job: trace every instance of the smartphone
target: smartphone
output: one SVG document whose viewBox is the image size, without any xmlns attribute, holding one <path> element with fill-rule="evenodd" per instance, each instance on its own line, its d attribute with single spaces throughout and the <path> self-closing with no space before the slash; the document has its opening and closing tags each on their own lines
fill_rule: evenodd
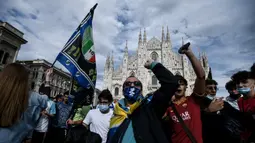
<svg viewBox="0 0 255 143">
<path fill-rule="evenodd" d="M 187 43 L 181 47 L 178 51 L 181 55 L 182 52 L 180 51 L 187 50 L 190 45 L 190 42 Z"/>
</svg>

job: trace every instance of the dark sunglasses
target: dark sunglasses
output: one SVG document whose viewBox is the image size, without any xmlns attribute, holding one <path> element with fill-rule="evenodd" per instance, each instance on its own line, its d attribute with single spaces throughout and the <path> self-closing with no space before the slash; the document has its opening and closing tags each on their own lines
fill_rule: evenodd
<svg viewBox="0 0 255 143">
<path fill-rule="evenodd" d="M 134 84 L 134 86 L 141 86 L 142 85 L 140 81 L 136 81 L 134 82 L 126 82 L 125 81 L 124 86 L 132 86 L 130 85 Z"/>
</svg>

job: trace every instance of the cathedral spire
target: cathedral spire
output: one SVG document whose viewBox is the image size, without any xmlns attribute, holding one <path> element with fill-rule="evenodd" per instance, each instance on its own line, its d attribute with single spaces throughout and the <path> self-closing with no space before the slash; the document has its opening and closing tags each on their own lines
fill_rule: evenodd
<svg viewBox="0 0 255 143">
<path fill-rule="evenodd" d="M 113 55 L 113 51 L 112 49 L 111 59 L 112 63 L 114 58 Z"/>
<path fill-rule="evenodd" d="M 204 53 L 203 51 L 202 56 L 203 58 L 207 58 L 206 55 L 205 51 Z"/>
<path fill-rule="evenodd" d="M 147 42 L 146 29 L 144 27 L 144 29 L 143 42 L 146 43 Z"/>
<path fill-rule="evenodd" d="M 110 62 L 111 68 L 114 68 L 114 63 L 113 50 L 112 53 Z"/>
<path fill-rule="evenodd" d="M 106 59 L 105 66 L 106 69 L 109 69 L 110 63 L 110 54 L 108 54 Z"/>
<path fill-rule="evenodd" d="M 210 66 L 208 75 L 207 79 L 213 79 L 212 74 L 211 68 Z"/>
<path fill-rule="evenodd" d="M 107 57 L 106 61 L 108 61 L 109 63 L 110 59 L 110 54 L 108 54 Z"/>
<path fill-rule="evenodd" d="M 128 53 L 128 41 L 126 39 L 126 44 L 124 52 L 127 53 Z"/>
<path fill-rule="evenodd" d="M 162 27 L 162 38 L 161 39 L 163 43 L 165 40 L 164 27 L 163 25 Z"/>
<path fill-rule="evenodd" d="M 140 27 L 139 39 L 139 40 L 138 44 L 142 43 L 142 38 L 141 29 Z"/>
<path fill-rule="evenodd" d="M 167 25 L 167 30 L 166 41 L 169 42 L 170 42 L 170 36 L 168 27 Z"/>
<path fill-rule="evenodd" d="M 198 47 L 199 59 L 201 59 L 201 52 L 199 47 Z"/>
</svg>

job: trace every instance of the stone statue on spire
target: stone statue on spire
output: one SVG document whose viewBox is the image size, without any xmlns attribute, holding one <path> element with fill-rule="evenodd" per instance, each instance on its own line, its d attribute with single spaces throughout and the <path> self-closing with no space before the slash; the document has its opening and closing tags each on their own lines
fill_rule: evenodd
<svg viewBox="0 0 255 143">
<path fill-rule="evenodd" d="M 113 69 L 114 66 L 114 62 L 113 51 L 112 49 L 111 60 L 110 62 Z"/>
<path fill-rule="evenodd" d="M 162 39 L 161 37 L 162 42 L 162 44 L 165 40 L 164 27 L 163 25 L 162 27 Z"/>
<path fill-rule="evenodd" d="M 143 43 L 146 43 L 147 42 L 146 29 L 144 28 Z"/>
<path fill-rule="evenodd" d="M 170 42 L 170 35 L 169 30 L 167 25 L 167 30 L 166 41 L 169 42 Z"/>
<path fill-rule="evenodd" d="M 127 53 L 128 53 L 128 41 L 126 39 L 126 44 L 124 52 Z"/>
<path fill-rule="evenodd" d="M 141 44 L 142 43 L 142 39 L 141 28 L 140 29 L 139 37 L 138 44 Z"/>
</svg>

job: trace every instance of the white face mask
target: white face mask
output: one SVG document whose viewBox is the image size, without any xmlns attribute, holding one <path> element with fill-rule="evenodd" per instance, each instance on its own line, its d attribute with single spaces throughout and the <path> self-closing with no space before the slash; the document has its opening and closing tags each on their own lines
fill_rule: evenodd
<svg viewBox="0 0 255 143">
<path fill-rule="evenodd" d="M 211 95 L 207 95 L 206 97 L 212 100 L 213 100 L 215 96 Z"/>
</svg>

